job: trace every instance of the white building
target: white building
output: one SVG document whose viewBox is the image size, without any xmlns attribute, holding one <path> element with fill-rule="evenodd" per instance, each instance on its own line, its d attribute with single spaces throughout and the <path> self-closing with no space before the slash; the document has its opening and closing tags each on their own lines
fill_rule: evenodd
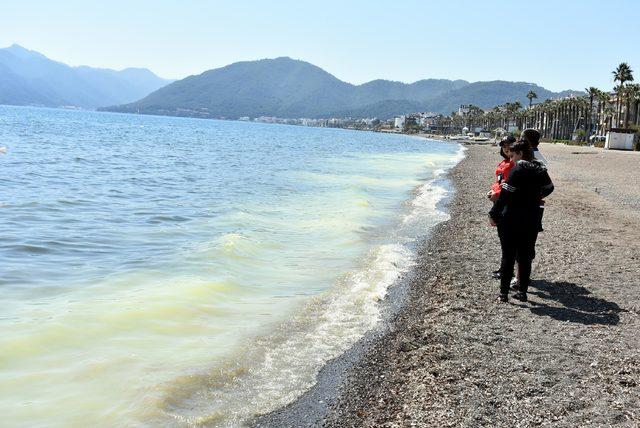
<svg viewBox="0 0 640 428">
<path fill-rule="evenodd" d="M 425 127 L 430 126 L 435 124 L 436 120 L 439 115 L 435 113 L 429 112 L 425 112 L 427 113 L 421 113 L 419 114 L 418 123 L 421 127 Z"/>
<path fill-rule="evenodd" d="M 460 105 L 459 109 L 458 110 L 458 115 L 460 116 L 464 116 L 468 114 L 470 110 L 470 106 L 468 105 Z"/>
<path fill-rule="evenodd" d="M 606 139 L 604 147 L 607 149 L 629 150 L 633 150 L 635 134 L 632 132 L 617 132 L 613 130 L 607 133 Z"/>
<path fill-rule="evenodd" d="M 403 128 L 405 124 L 406 118 L 405 116 L 398 116 L 400 117 L 395 117 L 394 123 L 394 127 L 397 128 L 401 129 Z"/>
</svg>

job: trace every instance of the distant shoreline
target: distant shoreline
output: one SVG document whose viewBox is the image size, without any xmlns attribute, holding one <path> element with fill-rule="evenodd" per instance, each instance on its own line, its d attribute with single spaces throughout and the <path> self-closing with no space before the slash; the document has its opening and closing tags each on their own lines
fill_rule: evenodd
<svg viewBox="0 0 640 428">
<path fill-rule="evenodd" d="M 238 122 L 260 124 L 318 128 L 325 129 L 339 129 L 348 131 L 371 132 L 377 132 L 396 135 L 401 135 L 419 137 L 435 140 L 448 142 L 443 135 L 420 133 L 413 134 L 390 130 L 383 129 L 379 130 L 367 129 L 360 129 L 351 127 L 329 126 L 314 126 L 289 123 L 285 123 L 254 121 L 250 121 L 235 119 L 215 118 L 180 115 L 149 113 L 142 113 L 128 112 L 109 110 L 99 108 L 93 109 L 60 106 L 54 107 L 39 105 L 22 105 L 0 104 L 0 107 L 21 108 L 30 108 L 56 110 L 70 112 L 93 112 L 98 113 L 146 116 L 151 117 L 163 117 L 187 119 L 193 119 L 213 121 Z"/>
</svg>

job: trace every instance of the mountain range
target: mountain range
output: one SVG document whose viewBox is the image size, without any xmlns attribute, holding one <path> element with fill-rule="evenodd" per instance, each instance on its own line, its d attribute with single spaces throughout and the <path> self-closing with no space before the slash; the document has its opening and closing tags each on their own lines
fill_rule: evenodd
<svg viewBox="0 0 640 428">
<path fill-rule="evenodd" d="M 242 117 L 274 116 L 284 118 L 375 117 L 383 119 L 412 112 L 429 111 L 446 114 L 456 110 L 462 104 L 473 104 L 485 109 L 509 102 L 520 101 L 523 105 L 527 103 L 526 95 L 531 89 L 538 94 L 538 101 L 566 96 L 577 91 L 553 92 L 532 83 L 500 81 L 475 82 L 471 83 L 464 80 L 426 79 L 412 83 L 378 80 L 356 85 L 342 81 L 324 70 L 310 63 L 285 57 L 240 62 L 175 81 L 160 78 L 146 68 L 128 68 L 120 71 L 83 66 L 73 67 L 50 59 L 42 54 L 15 44 L 0 50 L 0 104 L 23 105 L 37 105 L 53 107 L 70 106 L 120 112 L 236 119 Z"/>
<path fill-rule="evenodd" d="M 36 105 L 52 107 L 71 106 L 90 109 L 110 105 L 128 103 L 139 99 L 172 82 L 172 80 L 162 79 L 147 69 L 141 68 L 128 68 L 120 71 L 83 66 L 73 67 L 50 59 L 42 54 L 15 44 L 7 48 L 0 49 L 0 104 L 19 105 Z"/>
<path fill-rule="evenodd" d="M 369 117 L 388 118 L 401 114 L 422 111 L 429 111 L 447 114 L 458 109 L 461 104 L 473 104 L 485 109 L 509 102 L 519 101 L 525 106 L 528 102 L 526 95 L 531 90 L 537 93 L 539 102 L 549 98 L 556 98 L 579 92 L 573 91 L 553 92 L 532 83 L 499 81 L 476 82 L 472 83 L 463 80 L 425 79 L 410 84 L 385 80 L 376 80 L 359 85 L 355 85 L 342 81 L 324 70 L 310 63 L 285 57 L 239 62 L 180 80 L 159 89 L 136 102 L 104 108 L 109 111 L 236 119 L 242 117 L 271 116 L 285 118 Z"/>
</svg>

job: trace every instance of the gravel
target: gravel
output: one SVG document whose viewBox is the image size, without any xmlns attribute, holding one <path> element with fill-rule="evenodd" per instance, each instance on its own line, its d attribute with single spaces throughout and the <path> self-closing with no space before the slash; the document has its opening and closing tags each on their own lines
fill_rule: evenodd
<svg viewBox="0 0 640 428">
<path fill-rule="evenodd" d="M 490 279 L 490 272 L 498 267 L 500 251 L 496 231 L 487 224 L 488 201 L 484 197 L 498 159 L 495 147 L 471 145 L 465 158 L 449 175 L 457 192 L 448 205 L 452 219 L 439 225 L 420 251 L 418 266 L 407 286 L 406 299 L 380 331 L 370 335 L 319 374 L 319 385 L 294 404 L 259 421 L 258 426 L 359 426 L 518 427 L 541 426 L 640 426 L 640 183 L 640 155 L 563 146 L 542 145 L 557 190 L 548 198 L 544 222 L 545 231 L 540 235 L 528 304 L 512 300 L 507 304 L 497 303 L 498 281 Z"/>
</svg>

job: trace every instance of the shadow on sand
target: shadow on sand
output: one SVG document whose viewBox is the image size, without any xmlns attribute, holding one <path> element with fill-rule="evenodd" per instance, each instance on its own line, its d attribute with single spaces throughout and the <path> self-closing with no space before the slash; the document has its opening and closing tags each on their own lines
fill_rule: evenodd
<svg viewBox="0 0 640 428">
<path fill-rule="evenodd" d="M 562 305 L 561 307 L 548 305 L 543 302 L 532 302 L 531 312 L 537 315 L 547 316 L 560 321 L 566 321 L 589 325 L 617 325 L 620 319 L 619 313 L 624 311 L 616 303 L 592 296 L 590 291 L 583 287 L 574 283 L 564 282 L 532 281 L 529 293 L 545 300 L 552 300 Z"/>
</svg>

